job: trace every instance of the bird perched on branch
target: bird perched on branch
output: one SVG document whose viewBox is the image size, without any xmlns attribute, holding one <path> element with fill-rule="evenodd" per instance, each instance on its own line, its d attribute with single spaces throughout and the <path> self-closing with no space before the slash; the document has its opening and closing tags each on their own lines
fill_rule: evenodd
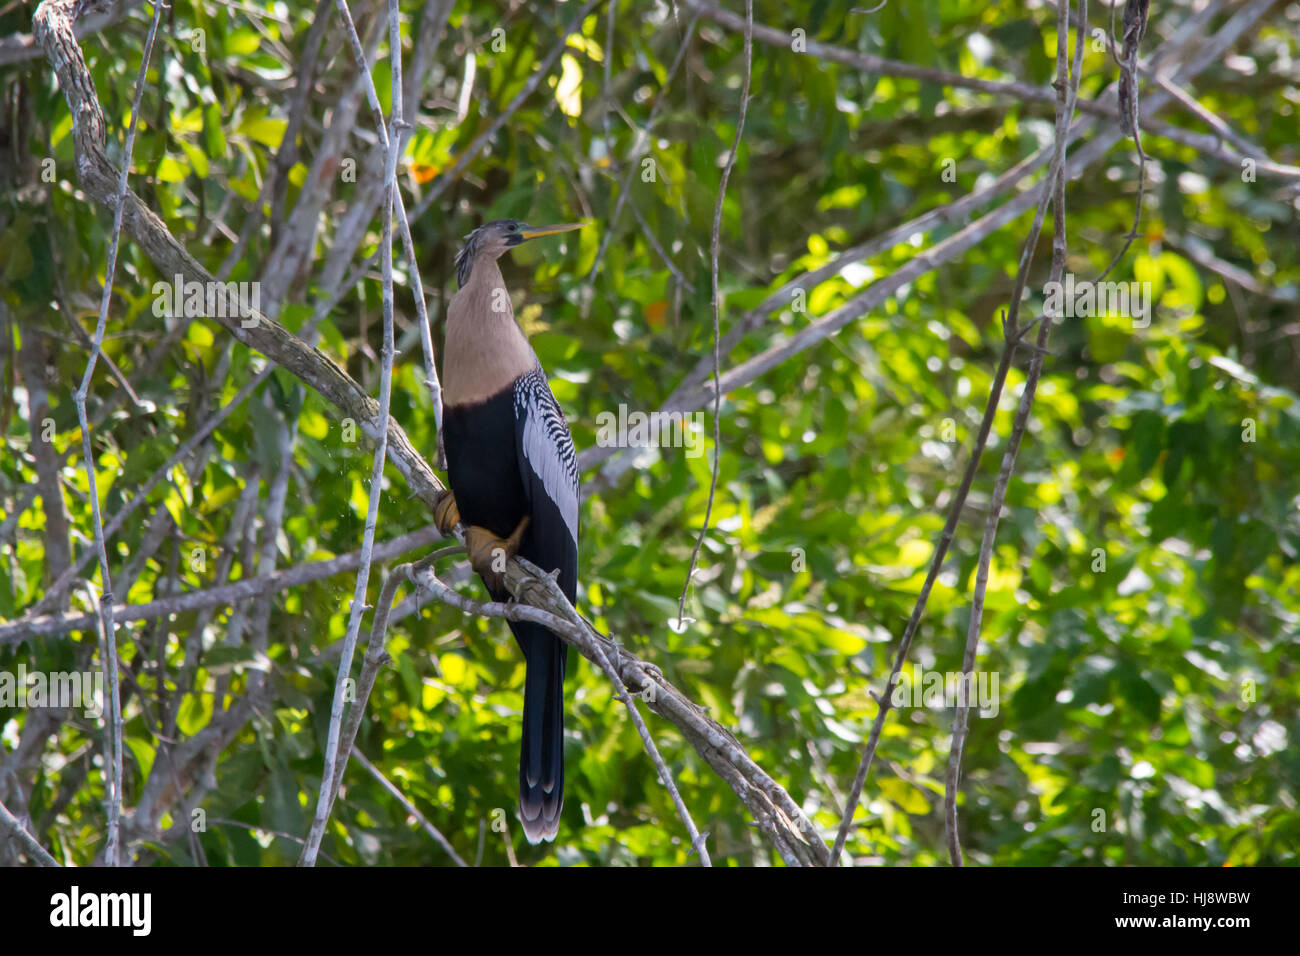
<svg viewBox="0 0 1300 956">
<path fill-rule="evenodd" d="M 576 455 L 568 426 L 532 347 L 518 325 L 497 261 L 505 252 L 527 240 L 580 228 L 586 223 L 533 227 L 512 219 L 490 221 L 468 235 L 456 261 L 459 290 L 449 302 L 442 383 L 444 400 L 443 434 L 450 490 L 435 506 L 435 521 L 444 534 L 463 521 L 471 563 L 496 601 L 509 600 L 503 575 L 507 558 L 519 554 L 547 572 L 558 572 L 558 585 L 571 602 L 576 598 L 579 479 Z M 535 623 L 510 621 L 510 627 L 527 661 L 519 781 L 519 807 L 524 833 L 530 844 L 556 837 L 563 800 L 563 688 L 568 647 L 549 630 Z"/>
</svg>

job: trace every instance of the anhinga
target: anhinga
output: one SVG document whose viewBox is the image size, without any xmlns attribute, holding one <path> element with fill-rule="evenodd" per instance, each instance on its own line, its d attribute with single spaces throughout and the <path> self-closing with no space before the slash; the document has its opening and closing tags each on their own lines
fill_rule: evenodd
<svg viewBox="0 0 1300 956">
<path fill-rule="evenodd" d="M 533 238 L 580 228 L 584 223 L 537 227 L 507 219 L 492 221 L 471 232 L 456 259 L 459 290 L 449 302 L 442 383 L 444 402 L 443 437 L 451 492 L 436 505 L 435 520 L 444 533 L 463 520 L 471 562 L 496 602 L 510 598 L 503 584 L 503 557 L 519 554 L 547 572 L 558 572 L 558 585 L 571 602 L 576 598 L 579 476 L 572 437 L 536 355 L 516 321 L 497 259 L 512 247 Z M 524 655 L 526 669 L 518 803 L 525 836 L 531 844 L 556 837 L 563 800 L 563 687 L 568 647 L 549 630 L 535 623 L 510 621 L 510 627 Z"/>
</svg>

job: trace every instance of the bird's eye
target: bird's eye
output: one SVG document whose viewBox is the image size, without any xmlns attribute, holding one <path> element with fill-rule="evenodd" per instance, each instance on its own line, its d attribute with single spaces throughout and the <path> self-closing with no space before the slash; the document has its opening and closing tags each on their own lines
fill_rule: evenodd
<svg viewBox="0 0 1300 956">
<path fill-rule="evenodd" d="M 509 231 L 513 232 L 517 232 L 519 229 L 519 224 L 516 222 L 511 222 L 508 227 Z"/>
</svg>

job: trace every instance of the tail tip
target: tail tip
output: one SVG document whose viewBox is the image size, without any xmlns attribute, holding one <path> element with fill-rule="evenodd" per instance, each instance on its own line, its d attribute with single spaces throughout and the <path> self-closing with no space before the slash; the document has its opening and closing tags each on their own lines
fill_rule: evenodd
<svg viewBox="0 0 1300 956">
<path fill-rule="evenodd" d="M 528 843 L 534 845 L 544 842 L 551 842 L 557 837 L 559 827 L 561 806 L 548 807 L 544 806 L 536 807 L 534 814 L 530 816 L 526 811 L 525 807 L 521 804 L 520 809 L 520 818 L 524 834 Z"/>
</svg>

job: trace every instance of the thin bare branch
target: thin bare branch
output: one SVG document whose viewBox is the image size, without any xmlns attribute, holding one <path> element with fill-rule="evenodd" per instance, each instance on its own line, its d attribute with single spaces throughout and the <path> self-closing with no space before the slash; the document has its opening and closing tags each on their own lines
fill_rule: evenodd
<svg viewBox="0 0 1300 956">
<path fill-rule="evenodd" d="M 713 217 L 711 242 L 712 324 L 713 339 L 712 344 L 714 393 L 713 400 L 714 447 L 710 486 L 705 515 L 688 564 L 688 569 L 679 600 L 678 623 L 685 628 L 685 605 L 701 547 L 709 527 L 718 481 L 721 451 L 721 393 L 718 387 L 720 379 L 720 323 L 721 297 L 719 289 L 719 250 L 721 222 L 728 181 L 735 164 L 743 135 L 752 71 L 752 0 L 746 0 L 746 29 L 744 41 L 744 72 L 735 137 L 721 176 Z"/>
<path fill-rule="evenodd" d="M 615 698 L 623 703 L 642 741 L 644 747 L 656 769 L 660 780 L 668 791 L 673 803 L 689 834 L 693 851 L 699 855 L 703 867 L 713 867 L 705 842 L 707 835 L 701 835 L 678 789 L 666 762 L 659 751 L 636 706 L 635 697 L 622 686 L 622 681 L 603 648 L 598 645 L 599 665 L 615 688 Z"/>
<path fill-rule="evenodd" d="M 770 370 L 816 344 L 894 296 L 903 287 L 968 250 L 1033 207 L 1040 193 L 1028 189 L 921 253 L 840 306 L 724 373 L 719 388 L 723 394 L 751 383 Z M 1268 0 L 1254 0 L 1231 18 L 1209 41 L 1199 46 L 1192 58 L 1175 70 L 1174 80 L 1184 83 L 1218 60 L 1270 7 Z M 1099 160 L 1125 134 L 1118 128 L 1083 119 L 1072 125 L 1067 139 L 1070 144 L 1092 130 L 1094 137 L 1068 158 L 1066 178 L 1074 181 L 1086 168 Z M 715 385 L 707 379 L 707 360 L 703 360 L 661 406 L 662 413 L 699 410 L 712 398 Z M 733 328 L 723 340 L 724 350 L 762 323 L 767 313 L 790 300 L 804 281 L 802 277 L 784 286 Z M 633 457 L 612 448 L 588 448 L 580 457 L 580 467 L 585 470 L 617 454 L 590 486 L 598 488 L 617 480 L 630 464 Z M 1010 189 L 1018 179 L 1041 168 L 1052 151 L 1044 149 L 1023 161 L 978 196 L 983 203 Z M 1207 22 L 1206 11 L 1199 11 L 1191 23 L 1153 57 L 1153 65 L 1176 59 L 1181 44 L 1198 43 L 1197 31 Z M 932 226 L 951 217 L 949 206 L 926 214 L 880 238 L 891 246 L 907 236 L 908 225 Z M 1166 106 L 1173 97 L 1159 89 L 1146 98 L 1145 114 L 1149 116 Z M 807 278 L 836 273 L 857 251 L 853 249 Z M 975 205 L 974 194 L 953 203 L 967 211 Z M 755 38 L 763 38 L 756 24 Z"/>
<path fill-rule="evenodd" d="M 469 866 L 455 851 L 451 844 L 441 832 L 435 828 L 410 800 L 361 753 L 358 751 L 353 754 L 359 764 L 379 782 L 403 807 L 408 813 L 418 821 L 427 834 L 447 852 L 457 866 L 464 867 Z"/>
<path fill-rule="evenodd" d="M 393 365 L 395 356 L 392 241 L 394 215 L 401 202 L 396 180 L 397 158 L 402 148 L 403 132 L 408 126 L 403 119 L 401 73 L 400 16 L 398 0 L 388 0 L 392 105 L 391 128 L 386 137 L 385 198 L 383 207 L 384 229 L 381 243 L 383 278 L 383 337 L 379 405 L 376 427 L 378 438 L 374 453 L 360 563 L 338 670 L 330 719 L 320 791 L 313 823 L 298 864 L 302 866 L 314 866 L 331 808 L 343 717 L 352 661 L 365 603 L 387 451 Z M 337 0 L 337 8 L 348 30 L 359 72 L 366 77 L 367 94 L 379 118 L 378 129 L 383 130 L 382 115 L 366 58 L 345 0 Z"/>
<path fill-rule="evenodd" d="M 972 674 L 977 653 L 992 551 L 1005 497 L 1038 382 L 1054 315 L 1039 316 L 1037 341 L 986 518 L 973 596 L 965 649 L 945 786 L 945 829 L 951 865 L 963 866 L 957 811 L 957 797 L 969 717 Z M 1057 88 L 1058 94 L 1056 129 L 1057 155 L 1054 159 L 1051 180 L 1054 221 L 1053 254 L 1049 282 L 1060 282 L 1065 268 L 1066 256 L 1065 186 L 1063 146 L 1078 93 L 1083 53 L 1084 31 L 1076 32 L 1072 70 L 1067 74 L 1066 59 L 1069 7 L 1068 0 L 1058 0 Z M 1021 299 L 1017 296 L 1012 303 L 1012 320 L 1008 323 L 1006 348 L 1014 351 L 1021 333 L 1014 315 Z M 1077 23 L 1087 23 L 1087 0 L 1078 0 Z M 1028 244 L 1021 274 L 1028 273 L 1030 250 Z M 1036 231 L 1028 240 L 1037 245 Z"/>
<path fill-rule="evenodd" d="M 376 677 L 381 667 L 390 660 L 386 647 L 386 633 L 397 589 L 408 577 L 411 568 L 429 566 L 441 558 L 466 551 L 462 545 L 454 545 L 437 551 L 412 564 L 401 564 L 391 570 L 380 592 L 379 602 L 374 611 L 360 678 L 355 696 L 342 736 L 343 741 L 336 764 L 329 799 L 332 806 L 342 782 L 349 758 L 353 754 L 356 739 Z"/>
<path fill-rule="evenodd" d="M 106 860 L 109 866 L 119 866 L 119 841 L 122 777 L 122 744 L 120 698 L 118 687 L 116 633 L 113 618 L 113 592 L 99 502 L 94 452 L 86 405 L 95 367 L 103 344 L 111 299 L 135 137 L 149 62 L 163 7 L 161 0 L 154 0 L 154 15 L 146 41 L 135 89 L 124 154 L 114 202 L 114 217 L 99 315 L 90 355 L 82 381 L 74 395 L 82 436 L 83 452 L 91 505 L 95 547 L 100 563 L 102 594 L 99 604 L 105 645 L 107 678 L 112 703 L 110 715 L 112 745 L 105 771 L 106 789 L 109 793 L 108 826 Z"/>
<path fill-rule="evenodd" d="M 450 186 L 457 182 L 471 163 L 517 110 L 523 105 L 549 75 L 552 67 L 566 49 L 569 36 L 577 32 L 588 14 L 605 0 L 588 0 L 567 25 L 563 36 L 551 49 L 512 101 L 466 149 L 449 169 L 438 176 L 429 192 L 424 195 L 407 221 L 418 221 Z M 378 262 L 381 253 L 378 250 L 354 268 L 338 288 L 325 287 L 322 298 L 335 302 Z"/>
<path fill-rule="evenodd" d="M 677 53 L 666 74 L 664 82 L 652 105 L 644 127 L 637 132 L 631 154 L 627 159 L 624 177 L 620 187 L 613 213 L 605 225 L 597 253 L 587 277 L 588 284 L 594 281 L 613 235 L 624 205 L 628 198 L 633 175 L 639 167 L 638 160 L 648 148 L 650 137 L 659 110 L 667 101 L 667 91 L 690 48 L 699 17 L 697 13 L 688 23 Z M 608 147 L 609 141 L 607 133 L 606 142 Z"/>
<path fill-rule="evenodd" d="M 483 603 L 468 598 L 444 585 L 429 569 L 413 570 L 413 579 L 440 601 L 474 615 L 540 623 L 599 666 L 605 660 L 612 664 L 621 685 L 642 698 L 651 711 L 672 722 L 705 760 L 728 783 L 749 809 L 759 828 L 788 865 L 826 865 L 825 847 L 813 825 L 785 791 L 753 761 L 734 737 L 664 678 L 659 669 L 637 658 L 623 646 L 596 632 L 566 599 L 555 580 L 525 560 L 516 558 L 507 563 L 505 586 L 519 603 Z"/>
<path fill-rule="evenodd" d="M 844 815 L 832 850 L 831 865 L 837 866 L 877 748 L 885 719 L 893 705 L 894 688 L 922 617 L 932 588 L 949 547 L 989 436 L 1011 361 L 1022 332 L 1017 318 L 1035 249 L 1056 180 L 1064 175 L 1070 111 L 1074 107 L 1072 98 L 1067 104 L 1066 122 L 1059 126 L 1049 171 L 1036 195 L 1037 211 L 1024 244 L 1015 285 L 1010 300 L 1010 314 L 1004 324 L 1006 341 L 977 437 L 923 585 L 901 640 L 883 694 L 877 699 L 878 709 L 866 747 L 848 797 Z M 1068 31 L 1058 28 L 1060 37 L 1064 37 Z M 1066 83 L 1058 81 L 1063 90 Z"/>
<path fill-rule="evenodd" d="M 23 853 L 36 864 L 43 867 L 57 867 L 61 865 L 35 838 L 9 810 L 4 804 L 0 802 L 0 834 L 7 834 L 9 839 L 16 840 Z"/>
<path fill-rule="evenodd" d="M 211 608 L 229 606 L 355 570 L 360 566 L 360 550 L 326 560 L 309 562 L 277 572 L 267 577 L 249 577 L 234 583 L 174 595 L 139 605 L 118 605 L 114 610 L 115 620 L 123 623 Z M 20 620 L 0 625 L 0 646 L 14 645 L 34 637 L 49 636 L 90 629 L 95 626 L 96 616 L 89 614 L 66 613 Z M 375 545 L 372 558 L 382 561 L 427 547 L 440 538 L 440 533 L 432 525 Z M 232 528 L 242 527 L 242 523 L 232 523 Z"/>
</svg>

